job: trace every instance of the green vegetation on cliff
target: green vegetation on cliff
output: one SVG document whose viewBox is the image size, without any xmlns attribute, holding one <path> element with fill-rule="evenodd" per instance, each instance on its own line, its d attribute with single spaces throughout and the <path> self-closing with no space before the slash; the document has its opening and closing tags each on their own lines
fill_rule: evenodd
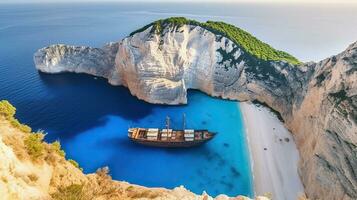
<svg viewBox="0 0 357 200">
<path fill-rule="evenodd" d="M 31 128 L 28 126 L 20 123 L 14 116 L 16 112 L 16 108 L 9 103 L 9 102 L 5 100 L 1 100 L 0 103 L 0 115 L 4 116 L 14 127 L 19 129 L 24 132 L 29 133 L 31 132 Z"/>
<path fill-rule="evenodd" d="M 25 147 L 28 153 L 34 161 L 35 160 L 36 160 L 43 156 L 45 148 L 45 147 L 42 141 L 43 141 L 45 135 L 43 133 L 39 132 L 37 133 L 33 133 L 28 135 L 24 141 Z"/>
<path fill-rule="evenodd" d="M 188 19 L 183 17 L 170 17 L 172 18 L 161 19 L 153 22 L 139 29 L 134 31 L 135 32 L 130 33 L 130 36 L 143 31 L 152 26 L 153 26 L 153 30 L 152 28 L 150 32 L 159 34 L 162 33 L 164 27 L 169 26 L 174 26 L 181 27 L 181 26 L 186 24 L 195 25 L 200 25 L 201 23 L 197 21 Z"/>
<path fill-rule="evenodd" d="M 83 171 L 83 168 L 80 167 L 78 163 L 79 162 L 74 161 L 76 160 L 71 159 L 67 160 L 73 165 L 82 171 Z"/>
<path fill-rule="evenodd" d="M 251 54 L 263 60 L 270 61 L 285 61 L 292 64 L 299 64 L 300 62 L 299 60 L 287 53 L 283 51 L 277 50 L 273 48 L 269 45 L 261 41 L 247 32 L 239 28 L 229 24 L 222 22 L 218 22 L 208 21 L 202 25 L 203 27 L 217 34 L 221 34 L 234 42 L 242 47 L 246 51 Z"/>
<path fill-rule="evenodd" d="M 193 25 L 200 26 L 208 30 L 217 35 L 221 35 L 228 38 L 242 48 L 247 52 L 252 55 L 262 60 L 267 61 L 285 61 L 292 64 L 296 65 L 302 62 L 291 55 L 283 51 L 277 50 L 265 43 L 261 41 L 249 33 L 241 29 L 230 24 L 224 22 L 220 22 L 208 21 L 204 23 L 182 17 L 173 17 L 165 19 L 161 19 L 151 23 L 131 33 L 130 36 L 134 35 L 136 33 L 141 32 L 152 26 L 151 33 L 161 34 L 165 27 L 180 27 L 184 25 Z"/>
<path fill-rule="evenodd" d="M 53 153 L 58 155 L 65 158 L 65 153 L 61 146 L 60 142 L 56 141 L 48 144 L 43 141 L 46 134 L 40 130 L 36 132 L 32 132 L 32 129 L 28 126 L 20 123 L 15 117 L 16 112 L 16 108 L 12 105 L 6 100 L 0 100 L 0 116 L 2 116 L 15 128 L 27 134 L 23 141 L 25 146 L 26 151 L 33 161 L 42 158 L 45 154 L 49 154 Z M 70 159 L 69 161 L 75 166 L 80 169 L 78 163 Z M 48 155 L 47 158 L 51 158 Z"/>
<path fill-rule="evenodd" d="M 64 149 L 63 151 L 60 143 L 58 140 L 56 141 L 52 143 L 51 142 L 52 150 L 58 154 L 59 155 L 63 157 L 65 157 L 65 153 Z"/>
<path fill-rule="evenodd" d="M 83 184 L 71 184 L 73 185 L 59 187 L 57 192 L 53 193 L 51 196 L 54 200 L 85 200 L 89 198 L 87 197 L 86 197 Z"/>
</svg>

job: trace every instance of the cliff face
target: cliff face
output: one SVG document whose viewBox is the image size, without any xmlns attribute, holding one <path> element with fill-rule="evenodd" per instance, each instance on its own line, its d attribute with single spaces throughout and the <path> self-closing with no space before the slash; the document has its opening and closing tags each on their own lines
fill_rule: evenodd
<svg viewBox="0 0 357 200">
<path fill-rule="evenodd" d="M 301 155 L 300 168 L 300 172 L 302 180 L 306 187 L 306 191 L 310 198 L 315 199 L 322 196 L 329 196 L 330 199 L 357 199 L 357 103 L 357 43 L 354 43 L 346 50 L 339 55 L 333 56 L 318 63 L 307 64 L 308 67 L 314 69 L 311 79 L 307 84 L 304 97 L 302 103 L 295 103 L 293 111 L 293 118 L 287 124 L 294 134 Z"/>
<path fill-rule="evenodd" d="M 85 73 L 106 78 L 108 78 L 112 76 L 115 57 L 117 52 L 118 47 L 118 43 L 110 43 L 102 48 L 81 47 L 71 46 L 60 44 L 55 45 L 42 49 L 35 53 L 34 58 L 37 68 L 44 72 L 49 73 L 72 72 L 81 73 Z"/>
<path fill-rule="evenodd" d="M 117 43 L 110 44 L 110 54 L 107 46 L 102 49 L 97 49 L 56 45 L 39 50 L 35 55 L 36 66 L 40 71 L 54 73 L 65 71 L 71 71 L 102 76 L 107 78 L 111 84 L 127 86 L 132 94 L 139 98 L 152 103 L 173 104 L 187 103 L 187 89 L 197 89 L 213 96 L 243 101 L 251 101 L 256 100 L 279 112 L 287 127 L 293 132 L 301 155 L 300 174 L 308 196 L 312 198 L 335 199 L 357 199 L 356 186 L 357 157 L 356 153 L 357 137 L 356 117 L 357 69 L 357 43 L 353 44 L 343 53 L 320 62 L 294 65 L 284 61 L 268 61 L 258 58 L 247 51 L 239 44 L 223 36 L 198 25 L 186 24 L 186 25 L 162 27 L 160 33 L 153 32 L 153 25 L 141 30 Z M 95 52 L 95 58 L 104 58 L 105 63 L 87 57 L 93 58 L 93 54 L 81 49 L 89 49 Z M 73 49 L 77 49 L 76 53 L 72 53 Z M 332 191 L 331 187 L 338 188 Z M 113 56 L 116 52 L 115 61 Z"/>
<path fill-rule="evenodd" d="M 150 27 L 143 31 L 126 38 L 118 43 L 112 43 L 101 49 L 86 47 L 77 47 L 62 45 L 55 45 L 41 49 L 35 53 L 34 59 L 37 67 L 40 71 L 50 73 L 67 72 L 87 73 L 108 78 L 109 83 L 116 85 L 123 85 L 129 88 L 132 94 L 150 103 L 173 104 L 182 104 L 187 103 L 187 89 L 198 89 L 210 95 L 224 98 L 244 100 L 256 99 L 267 103 L 280 112 L 291 111 L 292 99 L 295 91 L 300 91 L 305 81 L 307 68 L 305 66 L 297 67 L 284 62 L 264 61 L 256 58 L 245 51 L 237 44 L 227 38 L 213 33 L 199 26 L 184 25 L 182 26 L 169 26 L 164 29 L 162 34 L 153 34 Z M 116 56 L 114 61 L 115 50 Z"/>
</svg>

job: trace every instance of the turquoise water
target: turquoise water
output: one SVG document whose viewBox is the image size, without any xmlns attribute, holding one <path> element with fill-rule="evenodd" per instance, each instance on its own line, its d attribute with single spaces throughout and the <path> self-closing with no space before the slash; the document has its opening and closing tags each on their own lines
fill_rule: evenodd
<svg viewBox="0 0 357 200">
<path fill-rule="evenodd" d="M 12 5 L 0 4 L 0 99 L 7 99 L 17 107 L 17 118 L 35 129 L 42 129 L 48 132 L 46 140 L 50 142 L 59 139 L 67 153 L 67 157 L 77 160 L 87 173 L 94 172 L 98 167 L 109 166 L 114 179 L 150 186 L 174 187 L 182 185 L 199 194 L 204 190 L 213 195 L 224 193 L 231 195 L 241 194 L 251 196 L 253 191 L 248 155 L 240 112 L 236 102 L 214 99 L 196 91 L 189 91 L 189 104 L 185 106 L 162 106 L 149 104 L 132 97 L 126 88 L 110 86 L 105 80 L 84 75 L 72 74 L 49 75 L 38 73 L 33 64 L 33 53 L 38 49 L 55 43 L 59 43 L 100 47 L 109 41 L 118 41 L 134 30 L 156 19 L 174 16 L 184 16 L 202 21 L 209 20 L 219 20 L 229 22 L 245 29 L 277 48 L 285 50 L 303 60 L 317 60 L 339 52 L 356 39 L 357 29 L 357 17 L 356 6 L 344 5 L 319 5 L 252 4 L 131 4 L 91 4 L 22 4 Z M 174 127 L 181 128 L 181 115 L 186 112 L 188 126 L 192 128 L 206 128 L 219 133 L 213 140 L 199 148 L 183 149 L 163 149 L 149 148 L 132 144 L 126 137 L 127 126 L 163 127 L 166 114 L 172 117 Z"/>
<path fill-rule="evenodd" d="M 185 106 L 164 106 L 148 104 L 132 96 L 126 88 L 112 86 L 102 79 L 80 74 L 64 74 L 50 75 L 37 72 L 32 61 L 33 53 L 39 48 L 55 43 L 101 46 L 106 42 L 118 40 L 145 23 L 167 15 L 137 14 L 137 7 L 132 4 L 109 5 L 105 4 L 76 5 L 62 4 L 35 5 L 28 4 L 24 5 L 0 5 L 0 99 L 7 99 L 17 107 L 17 117 L 23 122 L 31 126 L 34 130 L 41 129 L 47 132 L 46 141 L 50 142 L 60 140 L 68 158 L 77 160 L 86 173 L 95 172 L 97 168 L 109 166 L 112 177 L 117 180 L 123 180 L 140 185 L 171 188 L 182 185 L 197 193 L 207 192 L 212 195 L 223 193 L 234 196 L 240 194 L 251 196 L 253 192 L 249 161 L 240 112 L 236 102 L 216 99 L 196 91 L 189 91 L 189 104 Z M 187 127 L 219 132 L 217 136 L 207 144 L 195 148 L 185 149 L 171 149 L 149 148 L 131 143 L 127 138 L 127 128 L 131 126 L 152 127 L 163 127 L 167 115 L 171 117 L 173 127 L 182 128 L 182 113 L 187 115 Z M 150 7 L 165 10 L 175 8 L 167 5 Z"/>
<path fill-rule="evenodd" d="M 196 192 L 201 193 L 203 189 L 214 195 L 224 192 L 231 195 L 241 194 L 252 195 L 249 159 L 245 142 L 241 117 L 237 103 L 215 99 L 198 92 L 190 92 L 188 105 L 175 107 L 153 106 L 151 112 L 141 118 L 134 120 L 129 120 L 117 115 L 105 115 L 99 119 L 102 124 L 79 133 L 64 144 L 69 157 L 75 158 L 84 167 L 86 172 L 93 172 L 97 167 L 108 165 L 111 170 L 113 177 L 135 183 L 148 186 L 160 186 L 171 187 L 182 185 Z M 164 149 L 139 146 L 128 141 L 126 132 L 128 125 L 146 127 L 164 127 L 165 116 L 171 116 L 173 127 L 182 128 L 182 113 L 187 114 L 187 127 L 200 129 L 205 128 L 219 133 L 213 140 L 203 146 L 187 149 Z M 136 109 L 126 112 L 136 112 Z"/>
</svg>

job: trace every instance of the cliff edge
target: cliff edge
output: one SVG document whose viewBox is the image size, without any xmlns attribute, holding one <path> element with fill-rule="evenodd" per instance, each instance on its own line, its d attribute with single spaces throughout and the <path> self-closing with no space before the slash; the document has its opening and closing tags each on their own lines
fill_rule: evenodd
<svg viewBox="0 0 357 200">
<path fill-rule="evenodd" d="M 38 50 L 33 57 L 38 70 L 49 73 L 69 72 L 86 73 L 107 78 L 112 85 L 125 85 L 133 95 L 150 103 L 167 104 L 187 104 L 187 89 L 197 89 L 212 96 L 241 101 L 257 101 L 277 111 L 287 128 L 293 132 L 301 157 L 299 172 L 308 197 L 314 199 L 357 199 L 357 108 L 357 42 L 351 45 L 342 53 L 319 62 L 302 63 L 288 53 L 277 50 L 237 27 L 221 22 L 210 22 L 202 23 L 182 18 L 170 18 L 154 22 L 134 32 L 119 42 L 109 44 L 102 48 L 78 47 L 63 45 L 55 45 Z"/>
</svg>

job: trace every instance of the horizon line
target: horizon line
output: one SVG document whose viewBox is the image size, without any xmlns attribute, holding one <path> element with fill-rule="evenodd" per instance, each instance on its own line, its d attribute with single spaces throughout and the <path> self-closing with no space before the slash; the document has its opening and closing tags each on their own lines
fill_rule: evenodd
<svg viewBox="0 0 357 200">
<path fill-rule="evenodd" d="M 260 0 L 224 0 L 220 2 L 217 0 L 197 0 L 193 2 L 189 0 L 171 0 L 167 1 L 163 0 L 131 0 L 133 1 L 127 0 L 106 0 L 102 1 L 98 0 L 57 0 L 53 1 L 49 0 L 39 0 L 27 1 L 23 0 L 15 1 L 17 0 L 8 1 L 4 1 L 0 0 L 0 4 L 53 4 L 60 3 L 58 4 L 65 3 L 145 3 L 149 4 L 154 3 L 163 3 L 167 4 L 172 3 L 187 3 L 191 4 L 200 3 L 226 4 L 244 3 L 245 4 L 283 4 L 316 5 L 322 5 L 345 4 L 357 4 L 357 1 L 347 0 L 343 0 L 339 1 L 335 0 L 328 1 L 300 0 L 292 0 L 288 1 L 280 0 L 268 0 L 264 1 Z"/>
</svg>

